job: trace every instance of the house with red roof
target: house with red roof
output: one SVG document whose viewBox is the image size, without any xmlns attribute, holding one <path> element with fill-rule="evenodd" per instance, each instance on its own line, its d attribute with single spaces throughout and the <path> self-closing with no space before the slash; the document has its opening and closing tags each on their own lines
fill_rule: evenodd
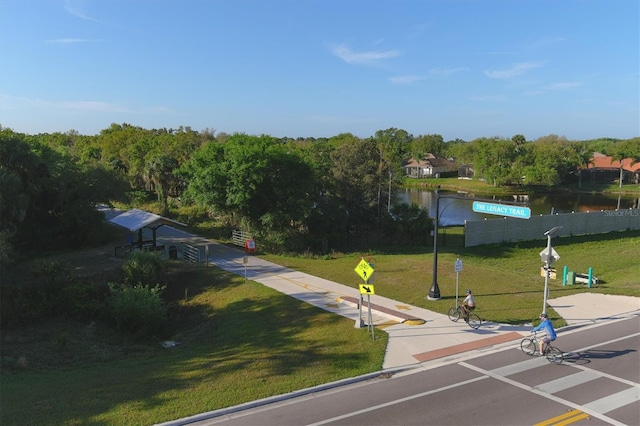
<svg viewBox="0 0 640 426">
<path fill-rule="evenodd" d="M 640 162 L 634 163 L 631 158 L 626 158 L 621 161 L 612 160 L 610 156 L 595 152 L 592 158 L 592 162 L 588 165 L 589 179 L 591 183 L 606 183 L 617 182 L 620 178 L 620 172 L 622 168 L 622 177 L 623 183 L 640 183 Z"/>
</svg>

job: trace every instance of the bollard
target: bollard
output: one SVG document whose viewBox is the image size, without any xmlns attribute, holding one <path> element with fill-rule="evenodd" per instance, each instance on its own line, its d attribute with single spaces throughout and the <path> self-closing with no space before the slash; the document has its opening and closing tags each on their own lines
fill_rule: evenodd
<svg viewBox="0 0 640 426">
<path fill-rule="evenodd" d="M 568 266 L 565 265 L 563 269 L 563 278 L 562 285 L 565 286 L 566 286 L 567 280 L 568 270 Z"/>
<path fill-rule="evenodd" d="M 588 272 L 588 288 L 590 288 L 592 287 L 593 269 L 592 267 L 589 267 Z"/>
</svg>

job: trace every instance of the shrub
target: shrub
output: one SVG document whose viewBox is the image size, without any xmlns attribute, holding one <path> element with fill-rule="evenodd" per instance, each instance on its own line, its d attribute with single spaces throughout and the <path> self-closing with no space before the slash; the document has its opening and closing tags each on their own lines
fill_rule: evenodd
<svg viewBox="0 0 640 426">
<path fill-rule="evenodd" d="M 164 264 L 164 260 L 156 254 L 151 252 L 141 251 L 139 252 L 135 252 L 124 264 L 122 268 L 123 272 L 123 279 L 125 284 L 132 285 L 142 284 L 143 285 L 155 285 L 158 281 L 159 273 Z"/>
<path fill-rule="evenodd" d="M 109 313 L 117 329 L 132 334 L 149 337 L 162 334 L 165 330 L 167 319 L 165 306 L 161 296 L 165 288 L 158 285 L 151 287 L 147 285 L 136 285 L 132 286 L 109 283 L 110 294 L 108 298 Z"/>
</svg>

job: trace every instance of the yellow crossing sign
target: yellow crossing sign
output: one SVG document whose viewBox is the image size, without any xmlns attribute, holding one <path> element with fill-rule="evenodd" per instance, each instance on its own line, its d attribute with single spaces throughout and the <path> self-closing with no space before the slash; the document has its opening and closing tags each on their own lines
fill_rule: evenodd
<svg viewBox="0 0 640 426">
<path fill-rule="evenodd" d="M 361 295 L 362 294 L 366 294 L 370 295 L 375 294 L 374 287 L 373 285 L 364 284 L 360 284 L 362 285 L 359 285 Z"/>
<path fill-rule="evenodd" d="M 373 274 L 374 270 L 370 265 L 365 259 L 361 259 L 361 260 L 358 264 L 355 269 L 355 272 L 365 281 L 369 280 Z"/>
</svg>

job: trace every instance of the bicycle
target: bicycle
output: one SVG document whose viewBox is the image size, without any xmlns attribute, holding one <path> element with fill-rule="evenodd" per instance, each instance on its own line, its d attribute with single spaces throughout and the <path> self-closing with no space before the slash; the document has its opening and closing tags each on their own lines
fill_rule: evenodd
<svg viewBox="0 0 640 426">
<path fill-rule="evenodd" d="M 470 327 L 474 329 L 478 329 L 481 325 L 482 321 L 478 315 L 469 312 L 466 316 L 462 313 L 462 308 L 459 306 L 449 309 L 448 314 L 450 321 L 457 322 L 462 316 Z"/>
<path fill-rule="evenodd" d="M 530 337 L 524 338 L 521 342 L 520 347 L 523 353 L 530 356 L 534 355 L 539 354 L 539 345 L 542 344 L 541 340 L 538 338 L 537 333 L 533 333 L 533 337 L 529 338 Z M 563 362 L 564 356 L 563 352 L 559 349 L 551 345 L 551 343 L 547 343 L 544 351 L 544 355 L 549 362 L 553 364 L 559 364 Z"/>
</svg>

